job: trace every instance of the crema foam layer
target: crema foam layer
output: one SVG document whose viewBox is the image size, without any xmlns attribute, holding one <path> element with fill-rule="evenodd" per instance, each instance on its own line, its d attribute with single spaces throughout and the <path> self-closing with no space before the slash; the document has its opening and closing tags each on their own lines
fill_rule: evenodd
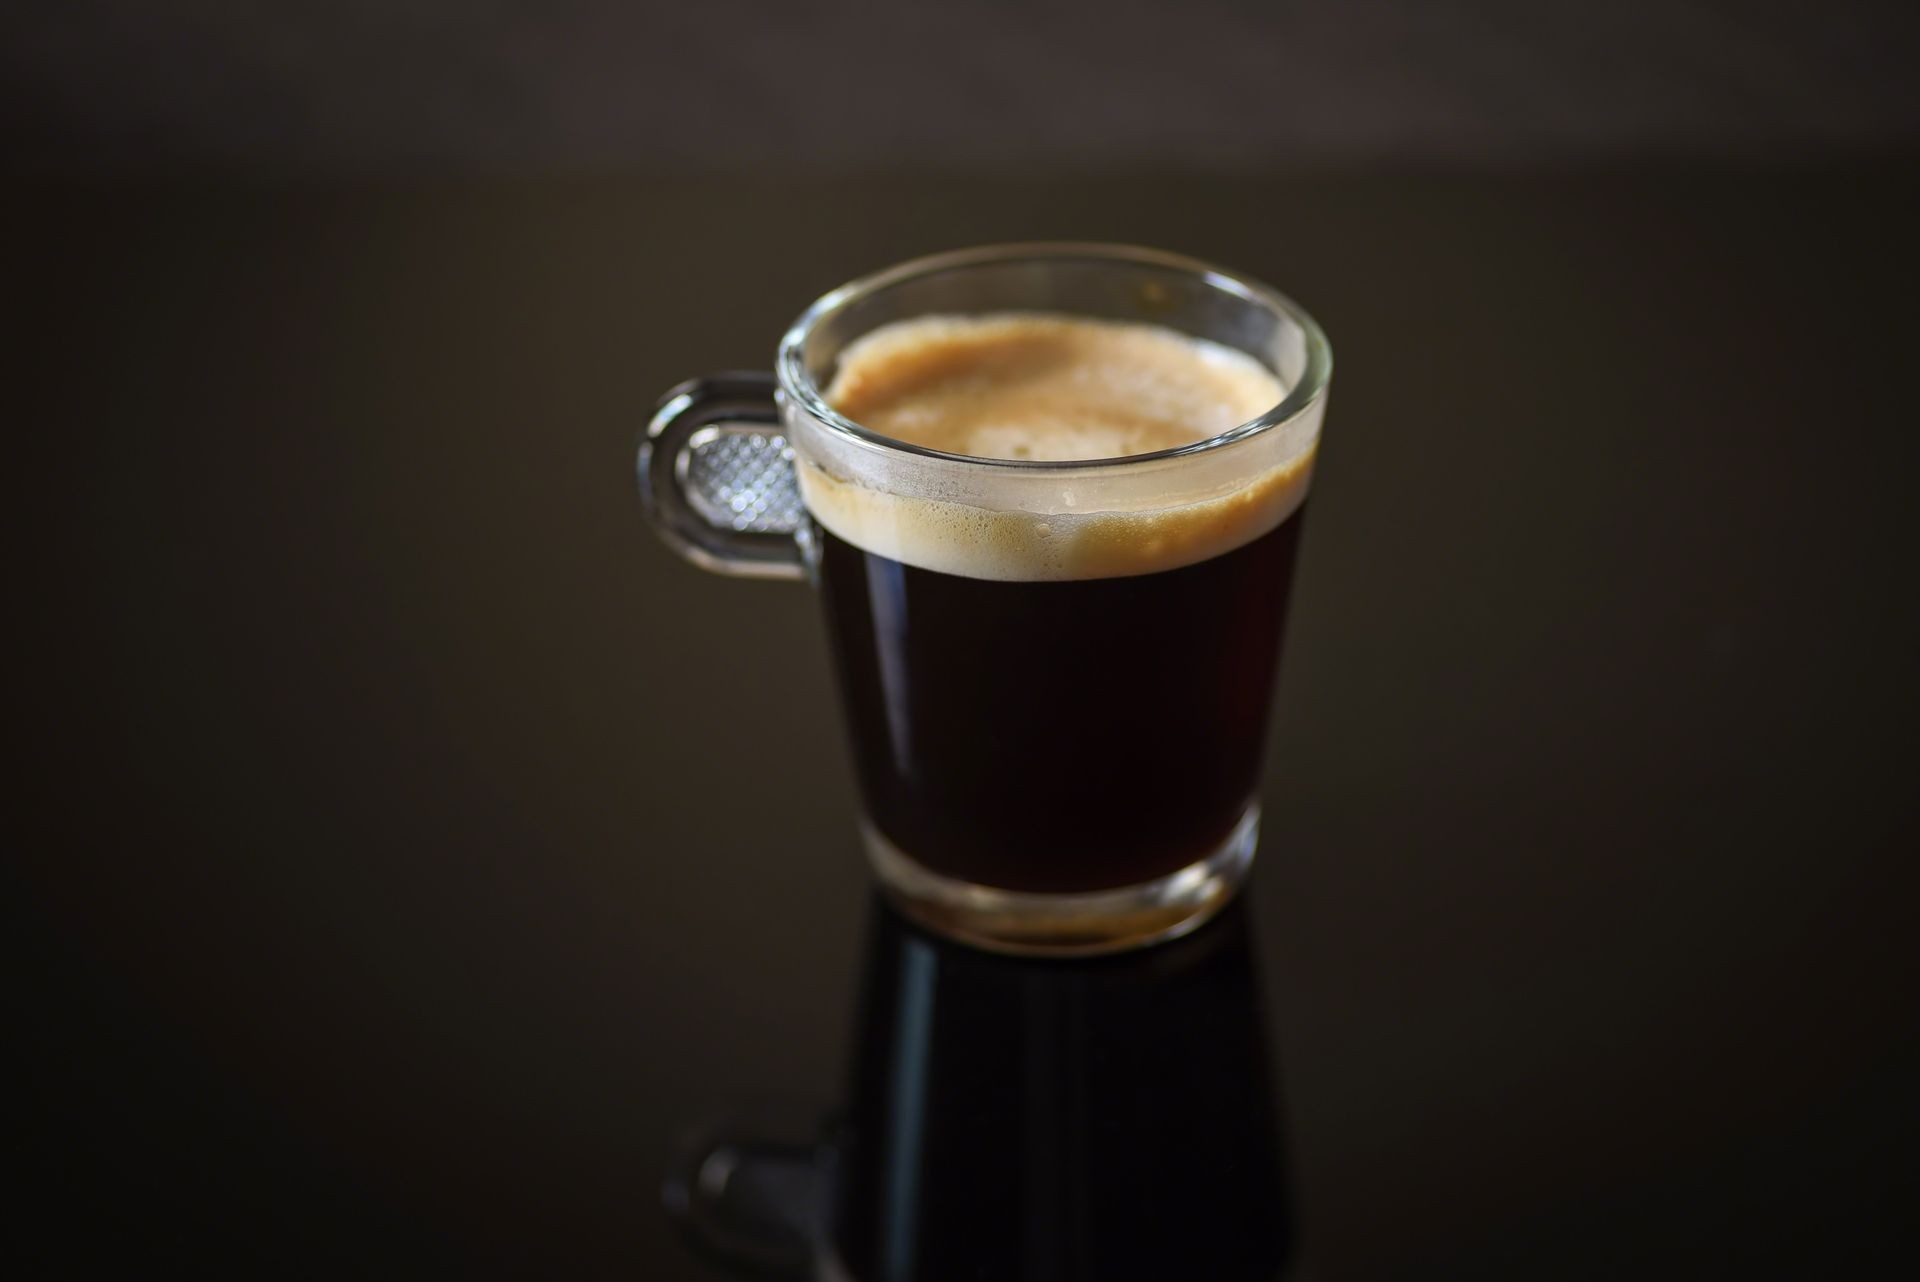
<svg viewBox="0 0 1920 1282">
<path fill-rule="evenodd" d="M 975 316 L 928 316 L 883 326 L 845 348 L 826 398 L 840 413 L 878 434 L 945 453 L 1030 461 L 1117 459 L 1206 441 L 1264 413 L 1283 400 L 1285 388 L 1267 368 L 1241 351 L 1152 325 L 1037 313 L 1004 313 Z M 1101 491 L 1099 484 L 1076 487 L 1072 474 L 1056 473 L 1045 503 L 1034 503 L 1034 478 L 1019 469 L 1022 500 L 985 468 L 939 493 L 907 494 L 885 476 L 850 478 L 801 451 L 799 477 L 805 504 L 823 527 L 855 546 L 910 565 L 977 578 L 1007 580 L 1074 579 L 1136 575 L 1192 564 L 1240 546 L 1277 526 L 1304 501 L 1311 469 L 1312 445 L 1279 460 L 1257 440 L 1223 447 L 1247 459 L 1243 470 L 1212 468 L 1213 482 L 1194 490 L 1195 458 L 1146 462 L 1124 502 L 1077 498 L 1076 490 Z"/>
</svg>

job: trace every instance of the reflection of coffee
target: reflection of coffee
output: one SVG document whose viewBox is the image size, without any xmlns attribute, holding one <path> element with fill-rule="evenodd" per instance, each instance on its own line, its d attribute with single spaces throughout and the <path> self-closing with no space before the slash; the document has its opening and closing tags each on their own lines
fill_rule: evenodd
<svg viewBox="0 0 1920 1282">
<path fill-rule="evenodd" d="M 1002 511 L 991 507 L 992 476 L 962 502 L 898 496 L 801 465 L 802 490 L 821 531 L 819 569 L 869 817 L 889 844 L 937 874 L 1005 889 L 1065 893 L 1151 881 L 1208 855 L 1226 841 L 1252 802 L 1311 455 L 1219 493 L 1167 494 L 1165 506 L 1143 511 Z M 1283 388 L 1248 355 L 1155 327 L 1043 315 L 1008 314 L 969 318 L 925 318 L 881 328 L 843 351 L 828 401 L 862 426 L 928 449 L 998 458 L 1059 461 L 1151 452 L 1201 442 L 1273 408 Z"/>
<path fill-rule="evenodd" d="M 881 909 L 872 914 L 845 1105 L 836 1129 L 827 1239 L 836 1258 L 818 1276 L 866 1279 L 1045 1279 L 1049 1282 L 1112 1282 L 1131 1279 L 1216 1282 L 1281 1278 L 1294 1243 L 1277 1096 L 1252 924 L 1243 905 L 1230 905 L 1217 922 L 1187 939 L 1092 966 L 1011 961 L 943 943 Z"/>
</svg>

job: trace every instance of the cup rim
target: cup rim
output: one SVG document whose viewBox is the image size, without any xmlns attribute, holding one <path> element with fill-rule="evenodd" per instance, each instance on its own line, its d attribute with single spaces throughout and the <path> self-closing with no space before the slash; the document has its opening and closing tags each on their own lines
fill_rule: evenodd
<svg viewBox="0 0 1920 1282">
<path fill-rule="evenodd" d="M 955 464 L 1043 473 L 1127 468 L 1202 455 L 1255 438 L 1297 419 L 1324 397 L 1332 371 L 1332 352 L 1326 336 L 1312 316 L 1285 295 L 1258 280 L 1191 257 L 1135 245 L 1088 242 L 1025 242 L 965 248 L 912 259 L 850 281 L 821 296 L 795 320 L 780 340 L 775 370 L 781 392 L 825 429 L 855 445 Z M 873 293 L 917 278 L 959 268 L 1005 261 L 1074 259 L 1163 268 L 1198 276 L 1209 286 L 1270 308 L 1299 326 L 1305 338 L 1306 365 L 1280 402 L 1250 420 L 1211 437 L 1168 449 L 1117 457 L 1071 460 L 999 459 L 940 451 L 884 435 L 847 418 L 828 403 L 807 368 L 803 348 L 817 326 Z"/>
</svg>

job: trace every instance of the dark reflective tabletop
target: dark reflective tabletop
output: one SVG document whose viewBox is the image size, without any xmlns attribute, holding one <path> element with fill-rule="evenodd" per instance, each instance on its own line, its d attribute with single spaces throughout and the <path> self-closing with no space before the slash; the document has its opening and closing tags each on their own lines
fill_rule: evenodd
<svg viewBox="0 0 1920 1282">
<path fill-rule="evenodd" d="M 31 1176 L 14 1243 L 40 1270 L 71 1275 L 717 1278 L 722 1267 L 669 1212 L 662 1188 L 719 1138 L 834 1166 L 754 1166 L 761 1249 L 789 1261 L 786 1208 L 812 1205 L 849 1271 L 995 1259 L 967 1277 L 1176 1276 L 1185 1249 L 1213 1276 L 1252 1276 L 1289 1253 L 1324 1279 L 1901 1276 L 1910 1116 L 1914 674 L 1912 353 L 1911 164 L 1813 170 L 1374 177 L 598 182 L 429 188 L 23 191 L 8 245 L 16 581 L 11 721 L 20 740 L 5 902 L 23 990 L 10 1021 L 18 1167 Z M 915 941 L 870 904 L 815 603 L 803 588 L 712 579 L 674 560 L 642 527 L 630 476 L 633 439 L 656 394 L 691 373 L 765 365 L 781 327 L 818 292 L 872 267 L 950 245 L 1050 236 L 1140 241 L 1219 260 L 1280 284 L 1326 324 L 1339 359 L 1270 746 L 1261 862 L 1238 914 L 1174 950 L 1056 973 Z"/>
</svg>

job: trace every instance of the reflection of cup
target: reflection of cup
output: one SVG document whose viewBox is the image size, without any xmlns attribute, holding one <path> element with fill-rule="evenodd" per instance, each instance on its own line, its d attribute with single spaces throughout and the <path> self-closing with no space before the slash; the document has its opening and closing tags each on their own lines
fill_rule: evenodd
<svg viewBox="0 0 1920 1282">
<path fill-rule="evenodd" d="M 1233 904 L 1210 926 L 1164 948 L 1096 961 L 1034 964 L 957 948 L 915 929 L 882 906 L 873 911 L 849 1088 L 833 1153 L 826 1275 L 883 1282 L 926 1279 L 1043 1278 L 1056 1282 L 1126 1278 L 1271 1279 L 1285 1266 L 1292 1244 L 1276 1103 L 1247 913 Z"/>
<path fill-rule="evenodd" d="M 1102 1282 L 1125 1278 L 1273 1279 L 1294 1256 L 1278 1112 L 1247 910 L 1234 903 L 1204 928 L 1160 948 L 1082 962 L 1022 961 L 956 946 L 917 928 L 877 898 L 872 909 L 845 1101 L 825 1135 L 812 1112 L 765 1108 L 735 1117 L 695 1140 L 666 1187 L 666 1204 L 694 1247 L 738 1270 L 760 1276 L 811 1276 L 837 1282 L 934 1282 L 991 1278 Z"/>
<path fill-rule="evenodd" d="M 1251 861 L 1258 821 L 1257 783 L 1286 597 L 1332 360 L 1323 335 L 1304 312 L 1268 288 L 1189 259 L 1121 246 L 1035 245 L 964 251 L 899 266 L 826 295 L 798 320 L 781 343 L 775 376 L 735 375 L 683 385 L 665 398 L 641 450 L 642 491 L 656 526 L 690 560 L 725 572 L 816 579 L 827 611 L 864 803 L 868 855 L 883 885 L 908 914 L 942 932 L 1008 951 L 1099 952 L 1187 930 L 1231 897 Z M 924 315 L 1041 312 L 1151 324 L 1250 354 L 1280 382 L 1284 399 L 1247 423 L 1194 444 L 1124 458 L 1050 462 L 951 455 L 882 436 L 842 416 L 823 395 L 845 348 L 882 325 Z"/>
</svg>

